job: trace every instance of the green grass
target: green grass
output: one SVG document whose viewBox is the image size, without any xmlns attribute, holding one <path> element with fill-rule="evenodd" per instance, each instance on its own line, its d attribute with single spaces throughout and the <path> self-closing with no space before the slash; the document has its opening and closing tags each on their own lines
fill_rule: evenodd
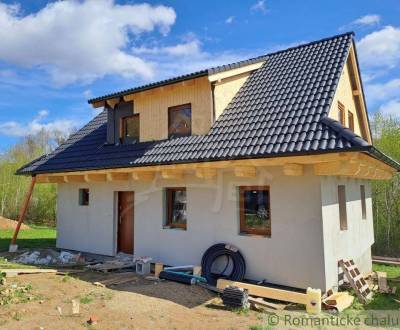
<svg viewBox="0 0 400 330">
<path fill-rule="evenodd" d="M 390 281 L 391 279 L 400 278 L 400 266 L 385 265 L 381 265 L 373 264 L 373 271 L 379 271 L 386 272 L 388 280 L 388 286 L 390 287 L 397 286 L 396 294 L 391 294 L 375 292 L 371 301 L 364 305 L 358 302 L 357 298 L 355 298 L 353 303 L 352 308 L 356 310 L 399 310 L 400 304 L 396 300 L 400 301 L 400 283 Z"/>
<path fill-rule="evenodd" d="M 56 237 L 56 230 L 53 228 L 38 226 L 31 226 L 31 229 L 27 230 L 20 230 L 17 241 L 19 248 L 36 248 L 51 247 L 55 247 Z M 0 230 L 0 252 L 8 251 L 9 245 L 14 232 L 13 229 Z"/>
</svg>

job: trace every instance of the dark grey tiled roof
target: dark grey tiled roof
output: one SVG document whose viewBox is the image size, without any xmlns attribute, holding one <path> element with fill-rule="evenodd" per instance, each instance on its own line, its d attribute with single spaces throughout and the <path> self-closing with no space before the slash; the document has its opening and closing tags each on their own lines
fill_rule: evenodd
<svg viewBox="0 0 400 330">
<path fill-rule="evenodd" d="M 19 170 L 19 174 L 54 172 L 123 167 L 236 159 L 313 154 L 328 152 L 359 150 L 369 152 L 375 157 L 379 158 L 400 169 L 400 165 L 379 152 L 373 153 L 375 149 L 360 137 L 327 116 L 353 37 L 352 33 L 342 35 L 267 55 L 265 64 L 251 75 L 207 134 L 153 142 L 114 146 L 106 145 L 106 125 L 107 115 L 105 110 L 52 153 L 29 164 Z"/>
</svg>

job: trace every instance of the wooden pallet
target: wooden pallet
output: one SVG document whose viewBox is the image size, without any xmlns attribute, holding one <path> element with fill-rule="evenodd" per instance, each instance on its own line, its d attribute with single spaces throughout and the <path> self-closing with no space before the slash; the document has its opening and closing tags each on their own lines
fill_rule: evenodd
<svg viewBox="0 0 400 330">
<path fill-rule="evenodd" d="M 357 266 L 353 260 L 343 261 L 345 260 L 339 260 L 338 265 L 342 270 L 350 285 L 354 290 L 359 301 L 363 304 L 365 304 L 372 294 L 368 284 L 359 270 Z"/>
</svg>

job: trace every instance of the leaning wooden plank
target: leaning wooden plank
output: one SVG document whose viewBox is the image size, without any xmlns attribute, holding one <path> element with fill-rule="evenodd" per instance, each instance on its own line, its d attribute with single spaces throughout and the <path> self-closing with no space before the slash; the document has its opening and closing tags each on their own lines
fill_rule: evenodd
<svg viewBox="0 0 400 330">
<path fill-rule="evenodd" d="M 55 269 L 2 269 L 1 268 L 0 273 L 5 273 L 6 275 L 6 277 L 10 277 L 15 276 L 22 274 L 30 274 L 49 273 L 55 273 L 55 274 L 59 271 Z"/>
<path fill-rule="evenodd" d="M 227 286 L 236 286 L 248 290 L 249 294 L 254 296 L 272 299 L 291 302 L 294 303 L 306 305 L 308 304 L 308 299 L 306 294 L 284 290 L 262 286 L 240 282 L 231 281 L 223 279 L 218 279 L 217 284 L 217 289 L 223 289 Z"/>
<path fill-rule="evenodd" d="M 387 279 L 387 273 L 385 272 L 377 272 L 378 285 L 379 291 L 380 293 L 384 293 L 388 292 Z"/>
</svg>

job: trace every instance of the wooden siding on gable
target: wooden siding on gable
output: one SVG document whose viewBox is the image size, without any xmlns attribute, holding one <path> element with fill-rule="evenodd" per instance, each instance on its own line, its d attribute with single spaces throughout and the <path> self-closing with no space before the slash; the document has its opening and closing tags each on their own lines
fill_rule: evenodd
<svg viewBox="0 0 400 330">
<path fill-rule="evenodd" d="M 366 141 L 370 142 L 368 123 L 366 121 L 367 116 L 366 111 L 359 102 L 356 102 L 355 98 L 359 96 L 360 91 L 357 88 L 356 84 L 352 83 L 352 79 L 358 79 L 358 73 L 354 72 L 358 68 L 354 68 L 351 62 L 354 55 L 354 50 L 351 48 L 349 56 L 342 72 L 328 116 L 340 122 L 338 104 L 343 104 L 345 108 L 344 119 L 344 126 L 349 127 L 349 110 L 353 116 L 354 126 L 354 132 L 365 139 Z"/>
<path fill-rule="evenodd" d="M 223 111 L 228 105 L 239 90 L 243 85 L 250 75 L 251 71 L 243 74 L 225 79 L 220 82 L 215 82 L 214 93 L 215 118 L 216 120 L 221 115 Z"/>
<path fill-rule="evenodd" d="M 134 105 L 134 113 L 140 114 L 140 142 L 168 139 L 168 108 L 184 104 L 191 103 L 192 115 L 192 135 L 206 134 L 209 130 L 211 126 L 213 117 L 211 85 L 206 76 L 195 79 L 186 81 L 157 88 L 146 91 L 125 96 L 125 101 L 133 101 Z"/>
</svg>

